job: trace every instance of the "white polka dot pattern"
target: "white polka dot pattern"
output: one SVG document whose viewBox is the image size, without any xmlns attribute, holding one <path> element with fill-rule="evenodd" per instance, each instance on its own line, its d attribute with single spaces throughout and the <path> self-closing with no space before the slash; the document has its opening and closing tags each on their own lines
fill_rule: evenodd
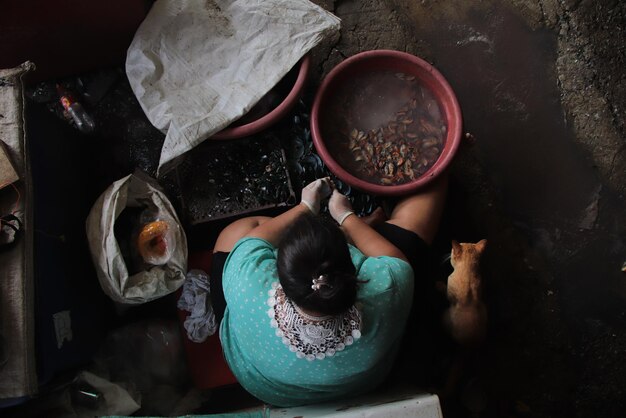
<svg viewBox="0 0 626 418">
<path fill-rule="evenodd" d="M 338 333 L 342 340 L 322 351 L 299 350 L 291 344 L 290 335 L 284 332 L 275 316 L 277 293 L 277 280 L 275 248 L 265 241 L 254 238 L 245 238 L 237 243 L 227 259 L 224 270 L 223 285 L 227 306 L 220 328 L 220 337 L 225 358 L 240 384 L 256 397 L 270 404 L 288 406 L 326 401 L 360 393 L 378 385 L 387 375 L 398 347 L 411 305 L 413 290 L 413 273 L 407 262 L 389 257 L 369 258 L 350 245 L 350 252 L 360 280 L 366 281 L 359 285 L 356 309 L 360 315 Z M 318 329 L 314 326 L 302 332 L 311 342 L 326 336 L 323 329 Z"/>
</svg>

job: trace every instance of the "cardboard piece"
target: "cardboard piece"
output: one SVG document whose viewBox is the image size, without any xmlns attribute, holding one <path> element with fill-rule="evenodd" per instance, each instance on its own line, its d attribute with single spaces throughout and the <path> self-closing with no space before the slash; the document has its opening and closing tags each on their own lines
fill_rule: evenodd
<svg viewBox="0 0 626 418">
<path fill-rule="evenodd" d="M 7 148 L 4 142 L 0 140 L 0 189 L 13 183 L 19 179 L 19 176 L 16 171 L 12 163 L 8 153 Z"/>
</svg>

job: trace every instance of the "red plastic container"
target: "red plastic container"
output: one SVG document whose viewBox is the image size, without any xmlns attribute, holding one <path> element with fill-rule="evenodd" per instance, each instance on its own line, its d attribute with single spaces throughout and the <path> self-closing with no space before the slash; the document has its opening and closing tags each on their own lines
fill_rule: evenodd
<svg viewBox="0 0 626 418">
<path fill-rule="evenodd" d="M 295 81 L 286 95 L 280 104 L 267 113 L 260 110 L 261 114 L 254 108 L 240 119 L 221 131 L 213 135 L 210 139 L 223 140 L 241 138 L 253 135 L 268 128 L 277 122 L 282 118 L 293 108 L 300 96 L 304 88 L 308 76 L 310 65 L 310 59 L 309 55 L 305 55 L 299 62 L 289 73 L 295 73 Z M 289 81 L 289 76 L 292 74 L 288 74 L 279 84 Z M 255 115 L 260 116 L 255 119 Z"/>
<path fill-rule="evenodd" d="M 185 353 L 190 374 L 195 387 L 199 389 L 212 389 L 232 385 L 238 383 L 235 377 L 232 373 L 224 357 L 219 336 L 219 330 L 214 334 L 201 343 L 196 343 L 190 340 L 185 333 L 183 325 L 189 313 L 183 310 L 177 309 L 181 329 L 184 335 L 182 336 Z M 199 269 L 206 272 L 210 272 L 211 261 L 212 257 L 212 250 L 193 252 L 189 254 L 189 269 Z M 176 300 L 180 298 L 183 289 L 178 289 Z"/>
<path fill-rule="evenodd" d="M 313 142 L 320 156 L 330 170 L 340 179 L 353 187 L 374 195 L 395 196 L 409 194 L 428 184 L 449 166 L 460 144 L 462 129 L 462 117 L 459 105 L 453 90 L 443 76 L 431 65 L 422 59 L 407 53 L 390 50 L 375 50 L 360 53 L 345 60 L 331 70 L 324 80 L 316 94 L 311 115 L 311 129 Z M 355 76 L 374 71 L 391 71 L 414 75 L 422 85 L 430 90 L 438 102 L 447 125 L 447 132 L 444 146 L 440 156 L 430 169 L 419 177 L 407 183 L 396 185 L 383 185 L 368 182 L 353 175 L 343 168 L 335 159 L 326 145 L 320 124 L 326 119 L 323 112 L 331 108 L 330 104 L 336 99 L 335 95 L 339 87 Z"/>
</svg>

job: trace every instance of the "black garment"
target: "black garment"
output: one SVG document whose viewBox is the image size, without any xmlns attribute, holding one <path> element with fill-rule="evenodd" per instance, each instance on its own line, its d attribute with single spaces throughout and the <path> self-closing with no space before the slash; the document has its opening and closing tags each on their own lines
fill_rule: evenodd
<svg viewBox="0 0 626 418">
<path fill-rule="evenodd" d="M 430 248 L 427 243 L 414 232 L 405 229 L 393 224 L 384 222 L 372 228 L 400 250 L 406 257 L 413 269 L 417 279 L 418 272 L 423 271 L 426 267 Z"/>
<path fill-rule="evenodd" d="M 209 274 L 210 280 L 211 300 L 214 313 L 218 324 L 220 323 L 223 317 L 226 306 L 226 303 L 223 291 L 222 278 L 224 266 L 229 253 L 227 252 L 215 252 L 212 256 L 210 273 Z"/>
</svg>

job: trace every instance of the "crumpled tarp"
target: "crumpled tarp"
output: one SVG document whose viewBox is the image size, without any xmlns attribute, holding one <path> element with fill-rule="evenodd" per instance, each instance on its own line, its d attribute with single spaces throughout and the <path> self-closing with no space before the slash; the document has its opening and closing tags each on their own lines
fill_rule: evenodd
<svg viewBox="0 0 626 418">
<path fill-rule="evenodd" d="M 151 123 L 166 134 L 159 161 L 159 175 L 173 166 L 176 157 L 180 156 L 242 116 L 281 80 L 300 58 L 324 38 L 339 33 L 340 19 L 307 0 L 157 0 L 136 33 L 127 54 L 126 71 L 131 87 Z"/>
</svg>

